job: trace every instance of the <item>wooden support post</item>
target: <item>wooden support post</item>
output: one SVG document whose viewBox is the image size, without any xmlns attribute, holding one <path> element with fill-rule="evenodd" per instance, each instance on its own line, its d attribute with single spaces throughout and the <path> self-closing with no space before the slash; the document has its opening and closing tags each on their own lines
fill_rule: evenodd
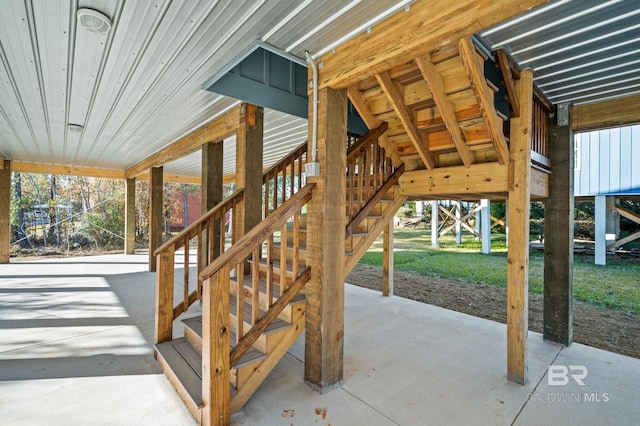
<svg viewBox="0 0 640 426">
<path fill-rule="evenodd" d="M 394 255 L 393 251 L 394 237 L 394 222 L 392 218 L 384 229 L 383 234 L 383 277 L 382 290 L 383 296 L 393 296 L 394 288 Z"/>
<path fill-rule="evenodd" d="M 250 230 L 262 220 L 262 177 L 263 155 L 263 108 L 255 105 L 243 103 L 241 109 L 240 122 L 236 132 L 236 189 L 244 188 L 244 195 L 243 200 L 237 207 L 236 217 L 235 215 L 237 239 Z"/>
<path fill-rule="evenodd" d="M 162 209 L 163 205 L 163 166 L 158 167 L 152 167 L 150 170 L 150 187 L 149 228 L 149 232 L 148 236 L 149 242 L 149 272 L 156 272 L 156 258 L 154 252 L 162 243 L 162 227 L 163 223 L 162 219 L 163 215 Z"/>
<path fill-rule="evenodd" d="M 125 179 L 126 188 L 125 189 L 125 255 L 131 255 L 135 253 L 135 220 L 136 216 L 135 203 L 135 198 L 136 178 Z"/>
<path fill-rule="evenodd" d="M 222 201 L 223 197 L 223 144 L 221 140 L 218 142 L 209 142 L 202 145 L 201 152 L 202 156 L 201 183 L 201 197 L 202 201 L 201 208 L 201 214 L 204 215 Z M 218 257 L 221 251 L 220 242 L 220 233 L 224 232 L 219 223 L 215 223 L 214 226 L 213 250 L 212 251 L 214 258 Z M 205 230 L 202 235 L 205 250 L 201 253 L 203 265 L 209 264 L 207 257 L 209 250 L 209 233 Z"/>
<path fill-rule="evenodd" d="M 513 182 L 508 194 L 508 200 L 511 231 L 508 238 L 509 242 L 507 274 L 507 367 L 509 380 L 524 385 L 528 379 L 527 354 L 528 310 L 529 235 L 531 164 L 531 144 L 533 104 L 533 74 L 531 70 L 526 70 L 521 73 L 521 78 L 515 83 L 521 107 L 520 116 L 511 120 L 510 142 L 510 165 Z"/>
<path fill-rule="evenodd" d="M 595 204 L 594 208 L 595 212 L 595 228 L 594 232 L 595 236 L 595 254 L 594 259 L 596 265 L 606 265 L 606 247 L 607 243 L 606 238 L 606 196 L 595 195 Z"/>
<path fill-rule="evenodd" d="M 481 252 L 484 254 L 491 254 L 491 224 L 490 203 L 490 199 L 482 199 L 480 203 L 481 203 L 481 211 L 480 215 L 481 219 Z"/>
<path fill-rule="evenodd" d="M 10 242 L 11 234 L 10 230 L 11 202 L 11 161 L 2 159 L 0 157 L 0 162 L 3 166 L 0 170 L 0 263 L 9 263 L 10 259 Z"/>
<path fill-rule="evenodd" d="M 173 322 L 174 292 L 174 261 L 175 249 L 172 245 L 169 249 L 164 251 L 157 256 L 158 272 L 156 275 L 156 298 L 155 302 L 156 306 L 155 313 L 155 344 L 172 340 Z"/>
<path fill-rule="evenodd" d="M 344 302 L 345 256 L 344 250 L 338 248 L 345 247 L 345 232 L 336 232 L 346 228 L 346 179 L 345 175 L 346 163 L 346 133 L 347 101 L 346 90 L 335 91 L 329 88 L 319 90 L 318 109 L 317 160 L 320 164 L 320 175 L 316 177 L 308 177 L 307 180 L 317 184 L 308 206 L 307 264 L 311 267 L 311 281 L 306 285 L 307 295 L 305 357 L 305 381 L 313 388 L 322 393 L 332 390 L 342 382 L 343 376 Z M 308 106 L 312 109 L 312 101 Z M 309 141 L 313 140 L 310 133 Z"/>
<path fill-rule="evenodd" d="M 544 285 L 543 338 L 566 345 L 571 345 L 573 328 L 572 321 L 573 245 L 574 231 L 574 139 L 570 124 L 558 127 L 556 117 L 549 119 L 548 132 L 548 155 L 553 167 L 549 176 L 549 197 L 545 200 L 544 241 Z"/>
<path fill-rule="evenodd" d="M 230 272 L 229 266 L 225 265 L 215 274 L 203 282 L 202 307 L 202 331 L 203 335 L 202 358 L 202 401 L 203 405 L 200 425 L 230 425 L 230 328 L 229 276 Z"/>
</svg>

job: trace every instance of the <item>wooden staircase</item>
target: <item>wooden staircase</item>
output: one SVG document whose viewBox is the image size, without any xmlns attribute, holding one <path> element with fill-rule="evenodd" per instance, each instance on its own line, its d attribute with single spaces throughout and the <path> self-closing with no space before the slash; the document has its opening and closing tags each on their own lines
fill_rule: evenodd
<svg viewBox="0 0 640 426">
<path fill-rule="evenodd" d="M 301 187 L 300 175 L 306 155 L 306 143 L 264 174 L 265 220 L 241 238 L 224 236 L 224 219 L 233 215 L 234 206 L 243 200 L 242 189 L 223 202 L 194 224 L 156 251 L 158 257 L 156 327 L 156 358 L 194 417 L 201 424 L 225 423 L 229 415 L 239 411 L 289 349 L 304 329 L 306 301 L 303 288 L 311 276 L 307 261 L 307 219 L 302 212 L 313 195 L 314 183 Z M 345 248 L 347 273 L 354 267 L 406 199 L 399 191 L 398 180 L 404 169 L 403 164 L 395 168 L 376 140 L 387 129 L 384 123 L 348 147 L 347 161 L 346 238 Z M 190 245 L 198 247 L 197 265 L 199 282 L 189 284 L 188 261 L 184 265 L 182 301 L 173 306 L 175 251 L 183 247 L 188 260 Z M 197 300 L 202 300 L 202 315 L 181 320 L 185 336 L 173 339 L 173 322 Z"/>
</svg>

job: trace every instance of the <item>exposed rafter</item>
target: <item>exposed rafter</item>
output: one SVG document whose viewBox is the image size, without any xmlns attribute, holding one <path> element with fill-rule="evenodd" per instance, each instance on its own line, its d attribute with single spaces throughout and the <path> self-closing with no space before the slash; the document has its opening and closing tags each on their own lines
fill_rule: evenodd
<svg viewBox="0 0 640 426">
<path fill-rule="evenodd" d="M 355 85 L 353 85 L 346 90 L 349 98 L 368 128 L 371 129 L 377 128 L 381 123 L 371 112 L 363 97 Z M 399 166 L 402 162 L 394 146 L 390 143 L 385 135 L 380 135 L 379 140 L 380 145 L 385 149 L 385 151 L 390 158 L 394 166 Z"/>
<path fill-rule="evenodd" d="M 198 150 L 202 144 L 213 141 L 221 141 L 225 138 L 233 135 L 237 129 L 241 114 L 242 105 L 234 108 L 222 115 L 213 119 L 170 145 L 141 161 L 126 170 L 125 175 L 126 178 L 133 178 L 147 172 L 152 167 L 160 166 L 174 160 L 178 159 Z"/>
<path fill-rule="evenodd" d="M 501 49 L 497 51 L 497 60 L 507 91 L 508 101 L 512 109 L 512 117 L 519 117 L 520 113 L 520 106 L 515 86 L 515 79 L 519 78 L 519 72 L 517 75 L 513 71 L 512 61 L 504 50 Z"/>
<path fill-rule="evenodd" d="M 391 78 L 387 72 L 376 74 L 377 80 L 401 122 L 421 158 L 428 169 L 434 169 L 436 166 L 436 162 L 432 152 L 429 151 L 427 142 L 424 140 L 417 127 L 413 115 L 408 109 L 404 103 L 404 98 L 402 92 L 398 86 Z"/>
<path fill-rule="evenodd" d="M 426 81 L 432 94 L 433 99 L 437 107 L 440 111 L 442 118 L 447 129 L 464 165 L 469 168 L 473 161 L 473 154 L 466 143 L 458 124 L 454 105 L 450 102 L 445 93 L 442 78 L 435 69 L 428 54 L 414 59 L 419 68 L 423 77 Z"/>
<path fill-rule="evenodd" d="M 498 160 L 500 164 L 507 164 L 509 161 L 509 149 L 496 113 L 495 107 L 488 94 L 483 69 L 478 62 L 474 45 L 470 37 L 464 37 L 459 42 L 459 53 L 468 76 L 477 101 L 479 105 L 497 154 Z"/>
</svg>

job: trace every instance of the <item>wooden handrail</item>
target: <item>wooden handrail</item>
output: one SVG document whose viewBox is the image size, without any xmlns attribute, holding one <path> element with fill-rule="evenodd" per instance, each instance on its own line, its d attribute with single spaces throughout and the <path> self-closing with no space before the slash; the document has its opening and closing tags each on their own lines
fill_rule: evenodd
<svg viewBox="0 0 640 426">
<path fill-rule="evenodd" d="M 246 352 L 258 339 L 266 330 L 269 325 L 273 322 L 284 309 L 296 296 L 309 280 L 311 275 L 310 267 L 306 266 L 300 273 L 293 282 L 280 296 L 277 300 L 261 318 L 251 328 L 232 349 L 230 355 L 230 366 L 232 369 Z"/>
<path fill-rule="evenodd" d="M 361 148 L 367 145 L 377 141 L 380 136 L 385 133 L 388 128 L 388 122 L 382 122 L 379 126 L 374 129 L 371 129 L 364 135 L 354 144 L 348 149 L 347 154 L 347 161 L 355 156 Z"/>
<path fill-rule="evenodd" d="M 210 218 L 226 208 L 230 204 L 241 201 L 244 195 L 244 190 L 243 188 L 236 191 L 213 208 L 175 236 L 158 248 L 154 253 L 155 256 L 166 250 L 170 246 L 175 246 L 177 250 L 180 246 L 176 243 L 181 240 L 186 241 L 190 240 L 196 233 L 202 231 L 198 228 Z"/>
<path fill-rule="evenodd" d="M 362 221 L 366 218 L 376 204 L 382 199 L 383 195 L 387 193 L 391 187 L 397 183 L 404 170 L 404 162 L 395 171 L 392 175 L 377 191 L 369 200 L 361 210 L 357 213 L 346 227 L 346 237 L 348 238 Z"/>
<path fill-rule="evenodd" d="M 265 219 L 246 234 L 212 263 L 200 272 L 199 279 L 201 282 L 210 277 L 225 264 L 237 264 L 250 255 L 256 244 L 260 244 L 271 234 L 278 230 L 282 225 L 294 212 L 311 199 L 312 193 L 315 183 L 308 184 Z"/>
<path fill-rule="evenodd" d="M 280 168 L 283 163 L 288 163 L 293 159 L 298 157 L 307 152 L 308 148 L 308 142 L 306 141 L 294 149 L 282 159 L 277 163 L 273 165 L 263 173 L 263 183 L 266 183 L 266 178 Z"/>
</svg>

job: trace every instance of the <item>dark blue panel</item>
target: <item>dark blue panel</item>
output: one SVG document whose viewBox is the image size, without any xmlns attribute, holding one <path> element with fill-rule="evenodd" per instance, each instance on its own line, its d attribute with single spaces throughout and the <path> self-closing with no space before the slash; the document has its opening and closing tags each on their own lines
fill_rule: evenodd
<svg viewBox="0 0 640 426">
<path fill-rule="evenodd" d="M 269 80 L 270 86 L 288 92 L 293 92 L 292 81 L 293 81 L 292 68 L 293 63 L 286 59 L 275 55 L 270 55 Z"/>
<path fill-rule="evenodd" d="M 266 50 L 258 49 L 242 61 L 234 70 L 239 69 L 239 75 L 248 79 L 250 79 L 259 83 L 265 83 L 266 79 L 266 74 L 264 65 L 266 58 Z"/>
<path fill-rule="evenodd" d="M 303 118 L 308 118 L 308 72 L 307 68 L 261 48 L 258 48 L 231 71 L 217 81 L 206 90 L 286 113 Z M 349 101 L 348 106 L 348 131 L 361 135 L 365 134 L 368 129 Z"/>
</svg>

